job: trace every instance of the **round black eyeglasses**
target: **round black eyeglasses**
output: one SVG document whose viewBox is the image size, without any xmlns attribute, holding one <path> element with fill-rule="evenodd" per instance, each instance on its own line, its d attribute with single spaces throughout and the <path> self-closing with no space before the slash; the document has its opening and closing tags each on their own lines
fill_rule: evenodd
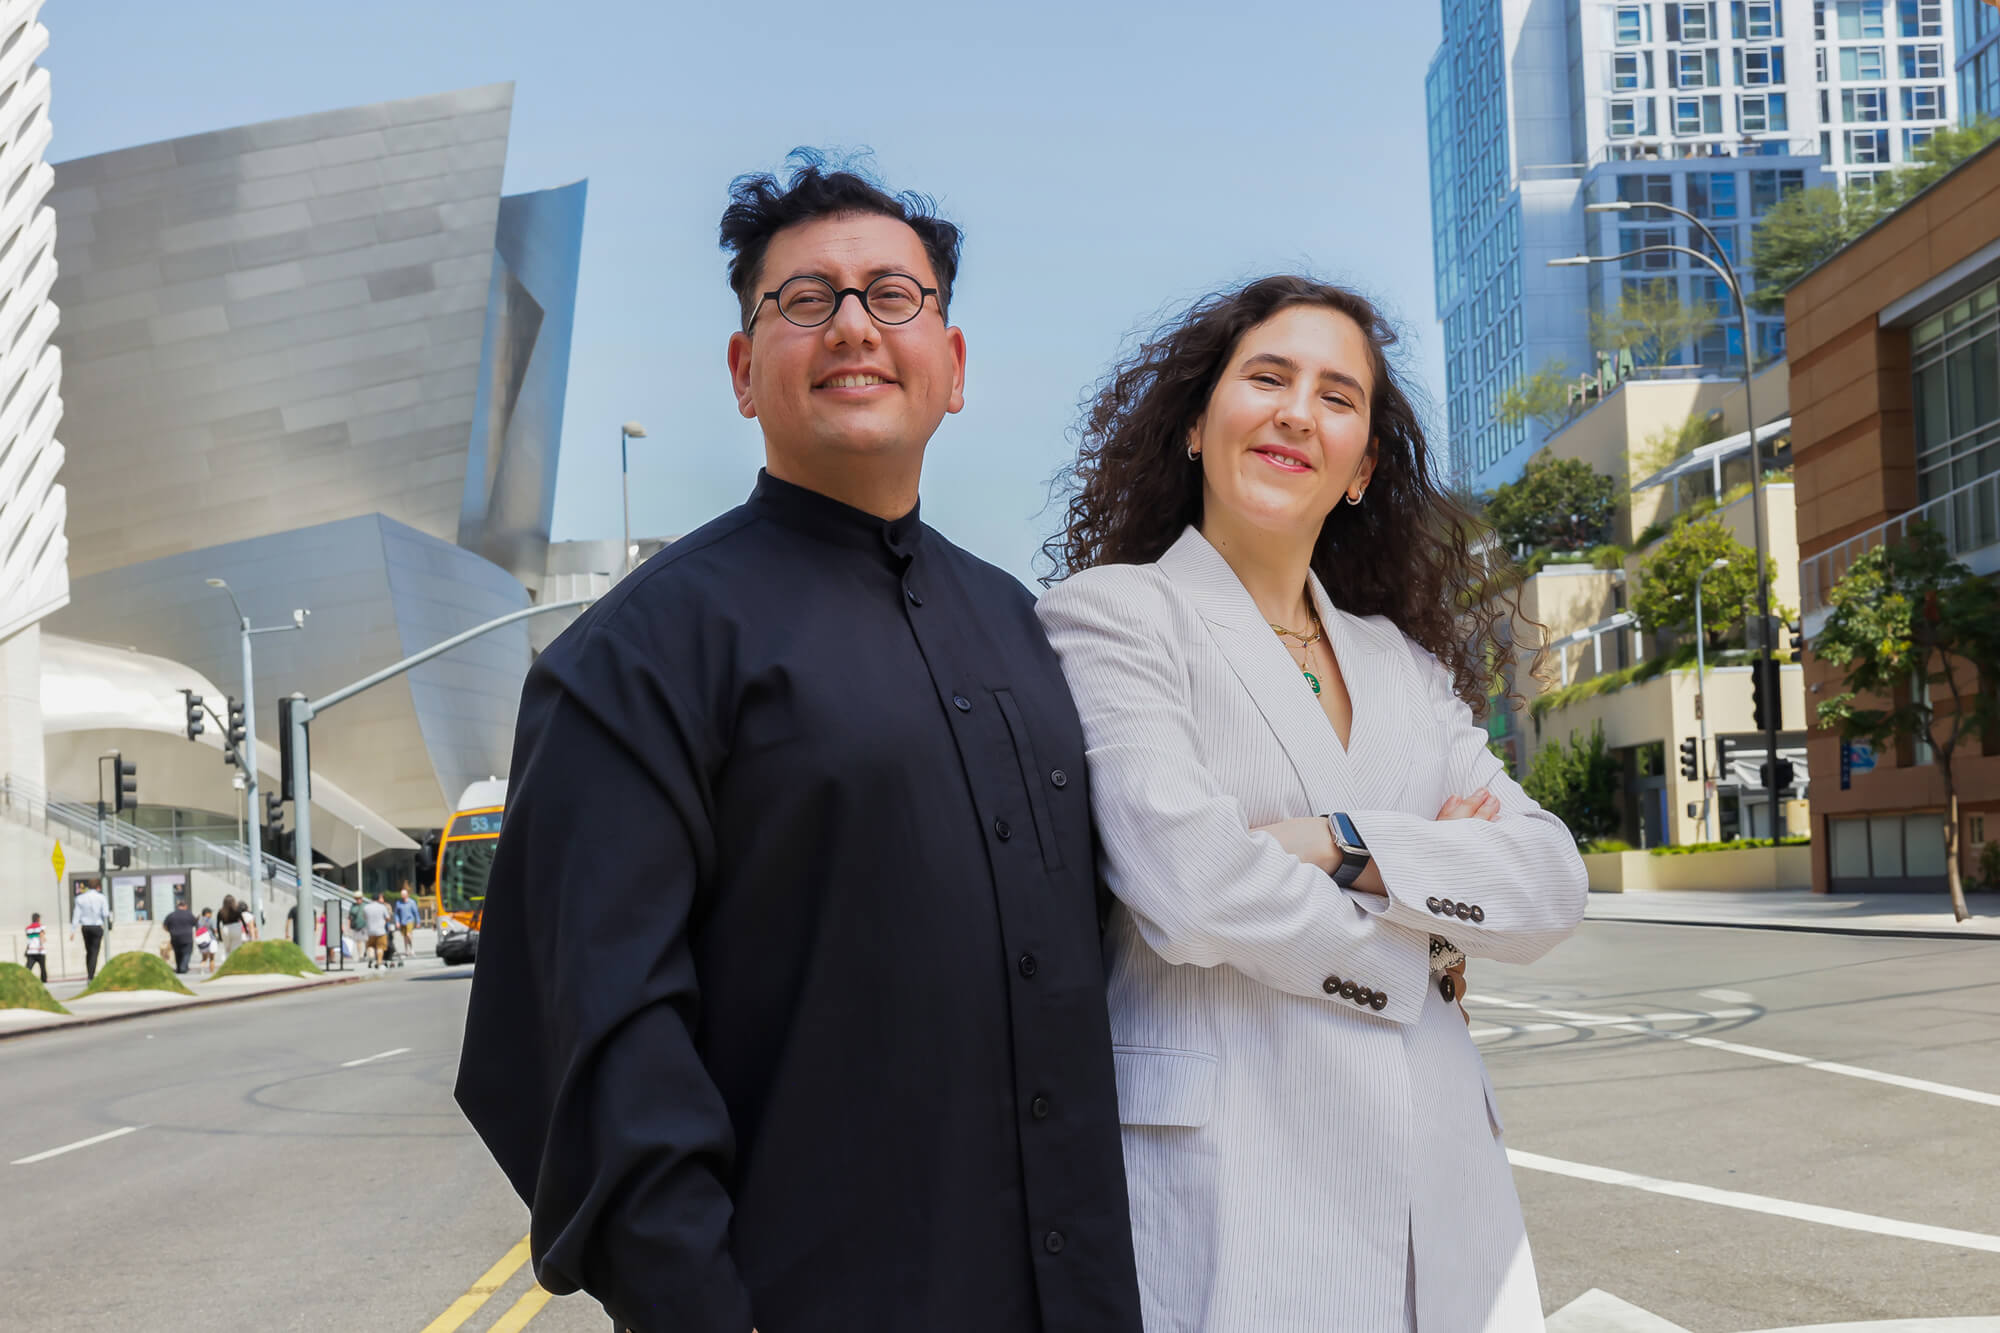
<svg viewBox="0 0 2000 1333">
<path fill-rule="evenodd" d="M 797 327 L 817 328 L 833 320 L 844 298 L 855 296 L 868 316 L 880 325 L 893 326 L 909 323 L 921 313 L 927 297 L 937 297 L 937 289 L 924 286 L 907 274 L 889 273 L 877 277 L 864 289 L 851 288 L 837 289 L 823 278 L 807 275 L 794 276 L 773 291 L 764 292 L 745 327 L 748 332 L 766 301 L 776 301 L 781 316 Z"/>
</svg>

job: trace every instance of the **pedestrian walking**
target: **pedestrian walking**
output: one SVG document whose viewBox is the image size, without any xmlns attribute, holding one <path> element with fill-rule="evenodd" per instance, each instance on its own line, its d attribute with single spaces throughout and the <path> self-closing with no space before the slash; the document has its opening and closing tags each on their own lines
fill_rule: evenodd
<svg viewBox="0 0 2000 1333">
<path fill-rule="evenodd" d="M 406 883 L 401 890 L 400 897 L 394 905 L 394 923 L 402 938 L 403 952 L 407 955 L 412 951 L 412 932 L 419 919 L 419 908 L 412 896 L 410 886 Z"/>
<path fill-rule="evenodd" d="M 811 1328 L 823 1333 L 1139 1333 L 1141 1320 L 1122 1165 L 1082 731 L 1027 589 L 924 524 L 917 510 L 922 458 L 944 417 L 962 407 L 966 341 L 948 319 L 960 233 L 917 196 L 891 194 L 855 174 L 803 164 L 790 176 L 739 179 L 722 225 L 739 312 L 727 351 L 739 411 L 761 428 L 766 464 L 747 503 L 672 544 L 597 602 L 531 667 L 522 701 L 506 816 L 491 872 L 456 1098 L 532 1211 L 535 1272 L 549 1291 L 587 1290 L 634 1332 Z M 1039 293 L 1059 323 L 1062 296 Z"/>
<path fill-rule="evenodd" d="M 382 902 L 379 894 L 365 900 L 362 905 L 363 924 L 369 968 L 373 968 L 383 964 L 391 910 Z"/>
<path fill-rule="evenodd" d="M 194 947 L 194 939 L 199 920 L 186 906 L 178 905 L 161 921 L 172 946 L 174 971 L 184 976 L 189 970 L 188 963 Z"/>
<path fill-rule="evenodd" d="M 215 962 L 216 929 L 213 910 L 205 906 L 202 910 L 196 925 L 194 936 L 195 946 L 204 964 L 205 972 L 213 974 Z"/>
<path fill-rule="evenodd" d="M 242 944 L 244 936 L 244 924 L 247 913 L 232 894 L 227 894 L 215 919 L 220 931 L 219 953 L 224 960 Z"/>
<path fill-rule="evenodd" d="M 42 981 L 46 986 L 48 979 L 46 964 L 45 941 L 46 931 L 39 912 L 34 912 L 26 931 L 26 966 L 32 970 L 38 970 Z"/>
<path fill-rule="evenodd" d="M 92 882 L 86 881 L 90 886 L 76 896 L 72 910 L 72 939 L 81 931 L 85 955 L 87 980 L 94 979 L 100 948 L 113 920 L 110 904 L 101 890 Z"/>
</svg>

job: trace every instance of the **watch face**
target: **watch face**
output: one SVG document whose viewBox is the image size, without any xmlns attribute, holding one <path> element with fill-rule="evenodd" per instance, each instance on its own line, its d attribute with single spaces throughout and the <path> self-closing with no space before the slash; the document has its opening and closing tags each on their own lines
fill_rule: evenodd
<svg viewBox="0 0 2000 1333">
<path fill-rule="evenodd" d="M 1365 846 L 1356 828 L 1345 813 L 1336 813 L 1334 817 L 1338 838 L 1343 845 L 1361 848 Z"/>
</svg>

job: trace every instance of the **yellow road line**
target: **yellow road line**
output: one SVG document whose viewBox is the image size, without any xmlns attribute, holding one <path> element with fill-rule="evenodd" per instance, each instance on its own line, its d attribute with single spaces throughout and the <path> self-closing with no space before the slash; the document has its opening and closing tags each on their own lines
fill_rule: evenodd
<svg viewBox="0 0 2000 1333">
<path fill-rule="evenodd" d="M 491 1326 L 489 1333 L 519 1333 L 541 1310 L 551 1298 L 551 1293 L 539 1287 L 538 1283 L 531 1286 L 498 1321 Z"/>
<path fill-rule="evenodd" d="M 520 1269 L 529 1257 L 529 1238 L 524 1236 L 462 1295 L 424 1329 L 422 1333 L 453 1333 Z"/>
</svg>

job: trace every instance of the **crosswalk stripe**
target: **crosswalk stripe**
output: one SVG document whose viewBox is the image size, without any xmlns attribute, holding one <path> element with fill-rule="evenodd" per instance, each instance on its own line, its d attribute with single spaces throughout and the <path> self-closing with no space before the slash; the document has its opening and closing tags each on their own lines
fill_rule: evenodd
<svg viewBox="0 0 2000 1333">
<path fill-rule="evenodd" d="M 1622 1186 L 1657 1194 L 1857 1231 L 2000 1254 L 2000 1236 L 1942 1227 L 1666 1179 L 1587 1164 L 1571 1162 L 1509 1148 L 1507 1156 L 1513 1166 L 1604 1184 Z"/>
<path fill-rule="evenodd" d="M 12 1161 L 11 1165 L 22 1166 L 36 1163 L 68 1153 L 72 1151 L 122 1137 L 146 1126 L 126 1126 L 105 1133 L 90 1137 Z"/>
<path fill-rule="evenodd" d="M 529 1258 L 529 1238 L 524 1236 L 497 1262 L 462 1295 L 424 1329 L 422 1333 L 453 1333 L 501 1287 L 508 1281 Z"/>
</svg>

